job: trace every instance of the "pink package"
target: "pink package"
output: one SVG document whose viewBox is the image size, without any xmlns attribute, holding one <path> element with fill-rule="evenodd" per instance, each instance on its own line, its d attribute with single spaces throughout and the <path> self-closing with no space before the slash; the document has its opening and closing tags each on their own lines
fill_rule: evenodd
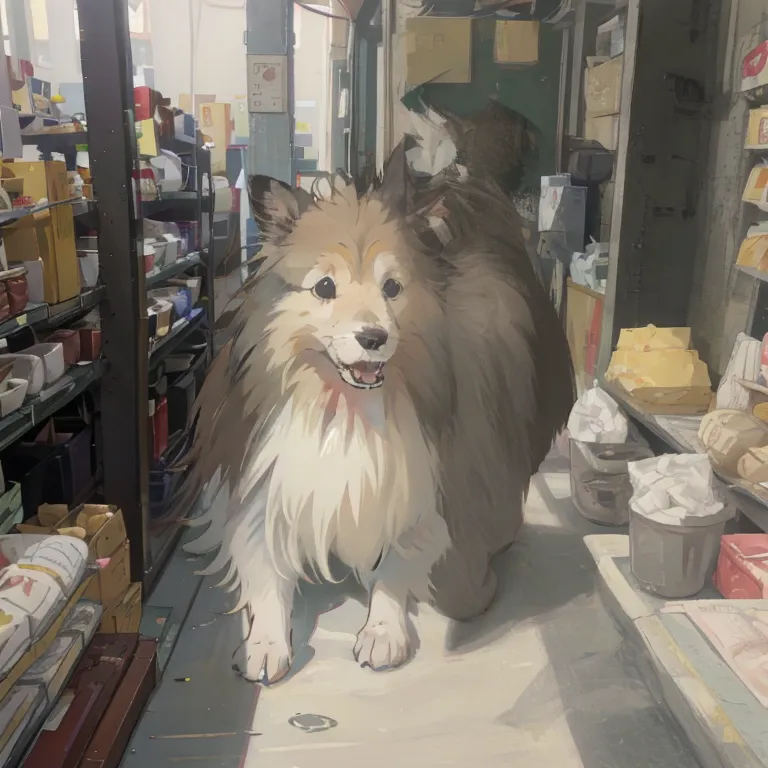
<svg viewBox="0 0 768 768">
<path fill-rule="evenodd" d="M 736 534 L 723 536 L 721 540 L 721 548 L 713 581 L 716 588 L 726 599 L 768 599 L 768 534 Z"/>
</svg>

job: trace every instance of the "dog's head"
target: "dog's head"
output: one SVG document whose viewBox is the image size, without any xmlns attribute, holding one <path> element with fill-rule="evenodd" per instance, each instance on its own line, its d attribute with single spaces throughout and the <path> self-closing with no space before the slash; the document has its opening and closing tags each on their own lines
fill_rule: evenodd
<svg viewBox="0 0 768 768">
<path fill-rule="evenodd" d="M 408 186 L 404 154 L 395 152 L 379 182 L 359 195 L 355 185 L 337 177 L 324 195 L 313 195 L 264 176 L 251 177 L 249 188 L 252 209 L 264 236 L 264 270 L 280 279 L 284 289 L 276 299 L 268 331 L 272 362 L 287 364 L 294 359 L 311 365 L 331 384 L 339 378 L 348 386 L 363 391 L 381 386 L 391 369 L 421 342 L 440 313 L 432 267 L 420 250 L 406 216 Z"/>
</svg>

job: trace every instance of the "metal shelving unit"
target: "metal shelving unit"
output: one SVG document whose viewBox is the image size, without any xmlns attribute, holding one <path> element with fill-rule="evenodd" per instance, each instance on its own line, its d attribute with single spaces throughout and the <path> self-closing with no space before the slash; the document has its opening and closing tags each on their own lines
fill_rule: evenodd
<svg viewBox="0 0 768 768">
<path fill-rule="evenodd" d="M 135 129 L 132 58 L 128 25 L 128 4 L 123 0 L 79 0 L 81 52 L 87 119 L 87 133 L 63 139 L 73 145 L 87 142 L 97 204 L 100 277 L 106 291 L 100 304 L 104 371 L 101 388 L 101 432 L 104 498 L 123 509 L 131 545 L 132 581 L 142 581 L 148 591 L 162 569 L 179 529 L 175 530 L 159 542 L 151 542 L 149 491 L 150 470 L 148 393 L 151 369 L 156 369 L 197 330 L 207 333 L 209 355 L 214 342 L 205 319 L 213 316 L 213 244 L 206 241 L 213 229 L 213 191 L 203 195 L 203 180 L 210 177 L 210 153 L 199 146 L 176 140 L 161 140 L 161 145 L 178 153 L 192 155 L 191 164 L 197 168 L 196 191 L 164 195 L 158 200 L 137 202 L 130 192 L 139 164 Z M 148 331 L 147 290 L 189 270 L 204 271 L 201 298 L 204 310 L 191 320 L 177 323 L 163 341 L 151 344 Z M 202 245 L 198 252 L 145 276 L 141 248 L 143 219 L 197 221 Z M 45 141 L 52 144 L 56 140 L 47 135 Z"/>
</svg>

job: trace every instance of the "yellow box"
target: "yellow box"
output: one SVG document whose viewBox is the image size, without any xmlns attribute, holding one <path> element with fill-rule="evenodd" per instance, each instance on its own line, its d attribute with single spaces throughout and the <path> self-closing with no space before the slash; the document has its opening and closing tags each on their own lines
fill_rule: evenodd
<svg viewBox="0 0 768 768">
<path fill-rule="evenodd" d="M 750 110 L 745 149 L 761 150 L 768 149 L 768 107 Z"/>
<path fill-rule="evenodd" d="M 3 237 L 8 263 L 35 261 L 42 261 L 43 273 L 43 301 L 53 304 L 73 298 L 80 293 L 80 278 L 76 250 L 73 209 L 71 205 L 63 205 L 23 218 L 5 228 Z"/>
<path fill-rule="evenodd" d="M 44 198 L 51 202 L 59 202 L 69 199 L 69 184 L 65 162 L 58 161 L 38 161 L 4 160 L 2 167 L 3 186 L 8 185 L 8 180 L 13 179 L 19 180 L 21 184 L 21 189 L 15 188 L 14 192 L 18 191 L 21 195 L 32 198 L 34 205 Z"/>
<path fill-rule="evenodd" d="M 619 114 L 621 105 L 621 91 L 623 72 L 623 56 L 618 56 L 610 60 L 588 66 L 585 75 L 585 104 L 587 114 L 592 117 Z"/>
<path fill-rule="evenodd" d="M 539 39 L 540 29 L 538 21 L 516 21 L 497 21 L 495 25 L 494 60 L 497 64 L 510 64 L 514 65 L 535 64 L 539 59 Z"/>
<path fill-rule="evenodd" d="M 406 19 L 406 83 L 410 86 L 416 86 L 428 83 L 471 83 L 472 27 L 472 20 L 468 18 L 438 17 L 419 16 Z"/>
</svg>

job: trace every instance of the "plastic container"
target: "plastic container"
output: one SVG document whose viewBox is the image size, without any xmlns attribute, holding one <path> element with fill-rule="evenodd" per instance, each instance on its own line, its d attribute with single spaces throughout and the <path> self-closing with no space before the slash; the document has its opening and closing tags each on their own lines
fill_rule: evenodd
<svg viewBox="0 0 768 768">
<path fill-rule="evenodd" d="M 701 591 L 714 571 L 726 523 L 730 515 L 725 509 L 718 515 L 699 518 L 688 518 L 686 525 L 661 523 L 631 509 L 629 533 L 631 570 L 640 585 L 648 591 L 665 598 L 674 599 L 690 597 Z"/>
<path fill-rule="evenodd" d="M 627 463 L 653 457 L 653 453 L 649 448 L 634 443 L 604 444 L 583 442 L 571 439 L 570 443 L 571 483 L 572 498 L 577 510 L 587 519 L 600 525 L 623 526 L 629 522 L 629 502 L 633 492 L 628 473 Z"/>
</svg>

